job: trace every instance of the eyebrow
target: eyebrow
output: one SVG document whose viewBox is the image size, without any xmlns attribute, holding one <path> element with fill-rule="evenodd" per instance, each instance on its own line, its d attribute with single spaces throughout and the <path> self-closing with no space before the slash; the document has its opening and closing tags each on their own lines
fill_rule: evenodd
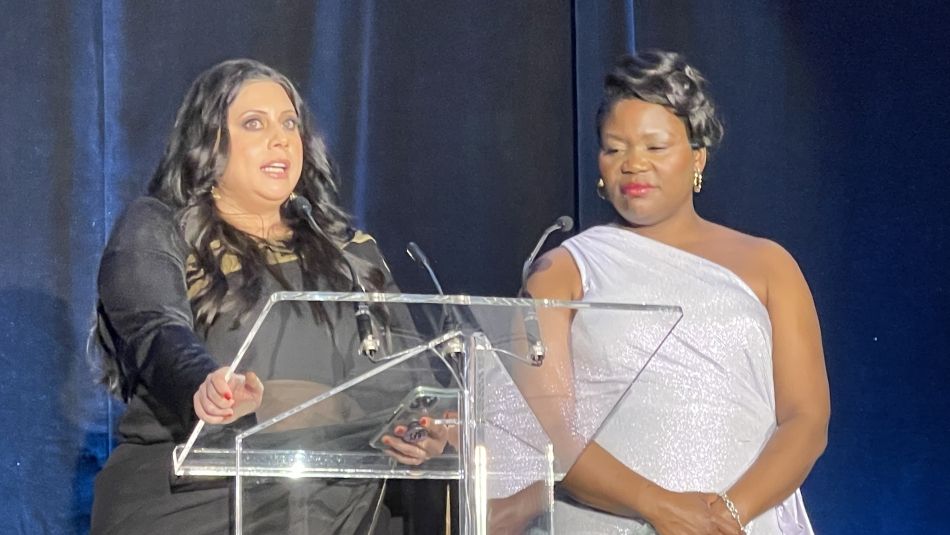
<svg viewBox="0 0 950 535">
<path fill-rule="evenodd" d="M 637 137 L 648 139 L 656 139 L 660 138 L 665 139 L 675 139 L 675 133 L 664 130 L 650 130 L 650 131 L 639 133 Z M 628 138 L 622 135 L 610 133 L 611 132 L 604 132 L 603 136 L 605 140 L 612 140 L 624 142 L 627 142 Z"/>
<path fill-rule="evenodd" d="M 649 137 L 664 136 L 671 137 L 675 134 L 668 130 L 650 130 L 642 133 L 642 137 Z"/>
<path fill-rule="evenodd" d="M 250 109 L 241 113 L 240 116 L 244 116 L 250 113 L 256 113 L 264 115 L 268 115 L 267 111 L 258 109 Z M 288 113 L 293 113 L 291 114 L 297 115 L 297 111 L 291 107 L 280 112 L 278 115 L 284 115 Z"/>
</svg>

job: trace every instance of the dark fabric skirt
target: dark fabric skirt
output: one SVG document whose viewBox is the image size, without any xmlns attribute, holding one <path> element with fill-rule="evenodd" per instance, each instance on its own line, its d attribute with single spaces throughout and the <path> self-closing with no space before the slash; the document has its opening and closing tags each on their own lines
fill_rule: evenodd
<svg viewBox="0 0 950 535">
<path fill-rule="evenodd" d="M 228 535 L 234 532 L 234 488 L 232 478 L 176 478 L 172 472 L 172 444 L 139 445 L 122 443 L 111 455 L 106 465 L 96 478 L 90 535 L 158 534 L 167 535 Z M 369 532 L 380 494 L 380 482 L 364 480 L 346 480 L 249 478 L 244 493 L 244 533 L 249 534 L 364 534 Z M 389 530 L 389 512 L 382 506 L 373 534 L 386 534 Z"/>
</svg>

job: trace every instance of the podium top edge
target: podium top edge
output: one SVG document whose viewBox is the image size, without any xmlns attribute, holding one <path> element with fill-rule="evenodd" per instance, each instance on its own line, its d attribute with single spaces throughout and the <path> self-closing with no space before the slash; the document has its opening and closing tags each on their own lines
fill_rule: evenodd
<svg viewBox="0 0 950 535">
<path fill-rule="evenodd" d="M 310 292 L 280 291 L 272 294 L 269 300 L 275 303 L 290 301 L 342 302 L 421 304 L 471 306 L 485 306 L 519 308 L 551 308 L 588 309 L 653 312 L 682 314 L 682 308 L 677 305 L 638 303 L 575 301 L 485 296 L 424 294 L 360 292 Z"/>
</svg>

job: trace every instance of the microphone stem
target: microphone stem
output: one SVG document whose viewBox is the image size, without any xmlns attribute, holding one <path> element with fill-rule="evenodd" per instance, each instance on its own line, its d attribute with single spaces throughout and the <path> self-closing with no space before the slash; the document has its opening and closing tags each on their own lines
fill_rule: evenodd
<svg viewBox="0 0 950 535">
<path fill-rule="evenodd" d="M 374 334 L 373 324 L 369 306 L 364 301 L 354 302 L 357 333 L 360 341 L 359 348 L 359 353 L 372 359 L 379 349 L 379 342 Z M 333 240 L 317 224 L 312 215 L 312 208 L 307 200 L 302 197 L 296 197 L 296 205 L 313 231 L 328 240 L 334 246 Z M 341 259 L 349 271 L 351 280 L 351 291 L 367 293 L 353 265 L 346 257 L 346 253 L 342 247 L 337 246 Z"/>
<path fill-rule="evenodd" d="M 445 294 L 441 285 L 433 270 L 427 261 L 423 265 L 423 266 L 429 274 L 432 281 L 437 291 L 441 295 L 445 295 Z"/>
<path fill-rule="evenodd" d="M 350 290 L 365 293 L 367 292 L 351 262 L 345 256 L 346 253 L 342 247 L 338 247 L 343 262 L 346 266 L 350 275 L 352 285 Z M 312 215 L 312 212 L 309 207 L 302 210 L 306 221 L 313 231 L 323 236 L 332 243 L 332 239 L 324 233 L 317 224 Z"/>
<path fill-rule="evenodd" d="M 534 261 L 542 246 L 550 235 L 552 233 L 557 229 L 561 228 L 559 224 L 555 224 L 548 227 L 542 234 L 539 240 L 523 265 L 521 286 L 524 288 L 530 268 Z"/>
</svg>

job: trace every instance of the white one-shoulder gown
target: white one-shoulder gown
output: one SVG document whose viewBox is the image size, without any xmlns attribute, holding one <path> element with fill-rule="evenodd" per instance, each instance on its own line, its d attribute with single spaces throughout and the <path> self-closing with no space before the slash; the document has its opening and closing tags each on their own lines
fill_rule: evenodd
<svg viewBox="0 0 950 535">
<path fill-rule="evenodd" d="M 597 442 L 630 468 L 667 489 L 677 491 L 721 492 L 729 488 L 752 464 L 776 428 L 771 326 L 767 310 L 748 286 L 732 272 L 718 264 L 615 226 L 599 226 L 588 230 L 562 244 L 571 253 L 581 275 L 585 301 L 681 305 L 685 315 L 635 383 L 617 410 L 594 437 Z M 609 379 L 613 369 L 619 377 L 645 364 L 643 351 L 627 350 L 625 342 L 638 325 L 618 324 L 619 315 L 578 314 L 571 331 L 579 399 Z M 599 512 L 561 500 L 555 506 L 555 527 L 560 534 L 633 534 L 654 532 L 648 524 Z M 746 523 L 752 535 L 813 533 L 798 490 L 779 505 Z"/>
</svg>

